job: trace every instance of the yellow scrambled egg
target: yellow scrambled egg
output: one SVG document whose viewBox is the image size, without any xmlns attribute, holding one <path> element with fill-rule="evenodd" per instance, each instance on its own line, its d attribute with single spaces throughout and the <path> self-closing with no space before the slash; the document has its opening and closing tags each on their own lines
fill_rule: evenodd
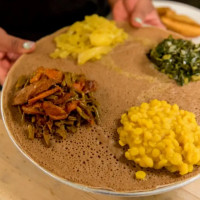
<svg viewBox="0 0 200 200">
<path fill-rule="evenodd" d="M 143 103 L 138 107 L 131 107 L 127 114 L 123 114 L 121 118 L 122 126 L 118 128 L 119 138 L 120 136 L 119 143 L 121 146 L 128 145 L 129 149 L 125 152 L 125 156 L 128 160 L 132 160 L 142 167 L 147 168 L 147 167 L 157 169 L 165 168 L 171 172 L 179 172 L 179 174 L 183 175 L 193 171 L 193 165 L 200 165 L 200 127 L 197 123 L 194 113 L 179 109 L 178 104 L 170 105 L 165 101 L 153 100 L 149 103 Z"/>
<path fill-rule="evenodd" d="M 95 14 L 91 16 L 86 16 L 84 21 L 77 22 L 70 26 L 67 32 L 59 35 L 55 37 L 56 47 L 55 51 L 50 55 L 53 58 L 65 58 L 70 55 L 77 60 L 78 64 L 83 64 L 90 60 L 96 60 L 101 59 L 102 55 L 106 54 L 111 51 L 113 47 L 114 47 L 118 44 L 123 42 L 127 38 L 127 34 L 121 29 L 116 26 L 114 21 L 108 20 Z"/>
</svg>

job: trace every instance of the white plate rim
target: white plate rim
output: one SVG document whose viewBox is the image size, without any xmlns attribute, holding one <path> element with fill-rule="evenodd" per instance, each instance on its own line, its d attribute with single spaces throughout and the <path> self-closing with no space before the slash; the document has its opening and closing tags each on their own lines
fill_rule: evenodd
<svg viewBox="0 0 200 200">
<path fill-rule="evenodd" d="M 183 8 L 190 9 L 192 13 L 192 14 L 191 16 L 190 12 L 186 14 L 186 15 L 196 21 L 198 22 L 196 23 L 200 23 L 200 21 L 197 21 L 197 19 L 198 18 L 200 19 L 200 8 L 195 7 L 191 5 L 185 3 L 173 1 L 165 0 L 153 0 L 153 5 L 156 7 L 168 7 L 176 11 L 176 12 L 180 12 L 181 14 L 185 15 L 185 13 L 181 13 L 181 8 Z M 196 37 L 190 38 L 187 38 L 193 41 L 195 43 L 200 43 L 200 36 Z M 180 10 L 178 10 L 173 6 L 178 6 Z M 199 13 L 199 17 L 198 15 L 196 18 L 196 14 L 197 13 Z M 195 15 L 196 19 L 194 19 L 194 17 Z"/>
</svg>

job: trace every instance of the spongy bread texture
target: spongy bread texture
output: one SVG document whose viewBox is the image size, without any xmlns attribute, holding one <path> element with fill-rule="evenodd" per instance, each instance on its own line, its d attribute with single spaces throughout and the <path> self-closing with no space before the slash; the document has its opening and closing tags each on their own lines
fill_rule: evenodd
<svg viewBox="0 0 200 200">
<path fill-rule="evenodd" d="M 3 107 L 5 120 L 12 136 L 21 149 L 36 162 L 48 171 L 69 181 L 77 183 L 94 188 L 101 188 L 116 191 L 126 191 L 130 192 L 139 191 L 146 191 L 185 180 L 198 174 L 200 170 L 197 166 L 193 172 L 183 176 L 171 173 L 163 169 L 159 170 L 148 169 L 144 169 L 147 173 L 146 179 L 142 181 L 135 179 L 135 172 L 142 169 L 132 161 L 126 161 L 124 154 L 125 148 L 119 147 L 118 140 L 117 128 L 120 124 L 120 116 L 132 106 L 137 106 L 144 102 L 148 102 L 153 99 L 165 100 L 172 104 L 177 103 L 181 108 L 195 113 L 197 117 L 198 122 L 200 122 L 200 108 L 199 104 L 200 100 L 200 82 L 192 82 L 182 87 L 177 85 L 175 82 L 156 70 L 146 56 L 147 52 L 160 41 L 169 36 L 171 33 L 160 29 L 152 28 L 135 29 L 126 24 L 122 24 L 122 26 L 129 35 L 128 41 L 114 48 L 112 52 L 105 56 L 100 61 L 89 62 L 81 66 L 77 66 L 75 61 L 70 58 L 64 59 L 50 59 L 49 54 L 55 50 L 54 36 L 66 31 L 66 28 L 62 29 L 57 32 L 38 41 L 36 51 L 30 54 L 24 55 L 18 60 L 11 70 L 6 85 L 4 86 Z M 98 89 L 95 96 L 100 104 L 101 121 L 99 125 L 81 127 L 75 134 L 68 134 L 67 140 L 60 140 L 52 137 L 50 148 L 46 148 L 40 140 L 34 139 L 33 141 L 27 139 L 27 124 L 20 121 L 21 117 L 18 112 L 17 108 L 11 106 L 14 90 L 14 85 L 20 75 L 29 75 L 40 66 L 78 73 L 84 73 L 88 79 L 95 80 L 98 82 Z"/>
</svg>

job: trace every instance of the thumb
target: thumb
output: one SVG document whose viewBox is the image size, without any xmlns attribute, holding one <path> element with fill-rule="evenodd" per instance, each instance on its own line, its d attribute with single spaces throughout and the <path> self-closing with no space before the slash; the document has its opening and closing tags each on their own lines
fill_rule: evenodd
<svg viewBox="0 0 200 200">
<path fill-rule="evenodd" d="M 154 25 L 152 26 L 158 27 L 163 29 L 167 29 L 166 28 L 162 23 L 156 11 L 157 10 L 154 10 L 146 16 L 144 23 L 147 24 Z"/>
<path fill-rule="evenodd" d="M 142 27 L 143 25 L 144 19 L 145 21 L 146 16 L 154 10 L 154 8 L 150 0 L 146 1 L 148 0 L 139 0 L 135 6 L 134 11 L 133 9 L 132 13 L 130 17 L 130 23 L 134 26 L 138 27 Z"/>
<path fill-rule="evenodd" d="M 1 28 L 0 29 L 0 39 L 1 37 L 0 44 L 0 51 L 6 52 L 10 53 L 9 52 L 20 54 L 32 52 L 35 48 L 35 43 L 31 41 L 29 41 L 12 36 L 6 33 L 6 31 Z"/>
<path fill-rule="evenodd" d="M 113 19 L 117 21 L 123 21 L 127 20 L 128 16 L 128 14 L 123 2 L 123 0 L 117 0 L 113 6 L 112 12 L 113 16 Z"/>
</svg>

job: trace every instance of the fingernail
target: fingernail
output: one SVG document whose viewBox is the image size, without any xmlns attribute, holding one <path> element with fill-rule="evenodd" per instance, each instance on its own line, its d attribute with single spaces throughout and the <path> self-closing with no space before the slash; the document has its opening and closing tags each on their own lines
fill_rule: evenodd
<svg viewBox="0 0 200 200">
<path fill-rule="evenodd" d="M 30 41 L 26 41 L 28 42 L 23 43 L 23 48 L 28 50 L 32 48 L 35 44 L 35 42 Z"/>
<path fill-rule="evenodd" d="M 142 19 L 138 17 L 134 18 L 134 21 L 141 25 L 141 27 L 153 27 L 151 25 L 143 23 Z"/>
<path fill-rule="evenodd" d="M 143 22 L 141 18 L 137 17 L 136 18 L 135 16 L 134 21 L 140 24 L 144 23 Z"/>
</svg>

